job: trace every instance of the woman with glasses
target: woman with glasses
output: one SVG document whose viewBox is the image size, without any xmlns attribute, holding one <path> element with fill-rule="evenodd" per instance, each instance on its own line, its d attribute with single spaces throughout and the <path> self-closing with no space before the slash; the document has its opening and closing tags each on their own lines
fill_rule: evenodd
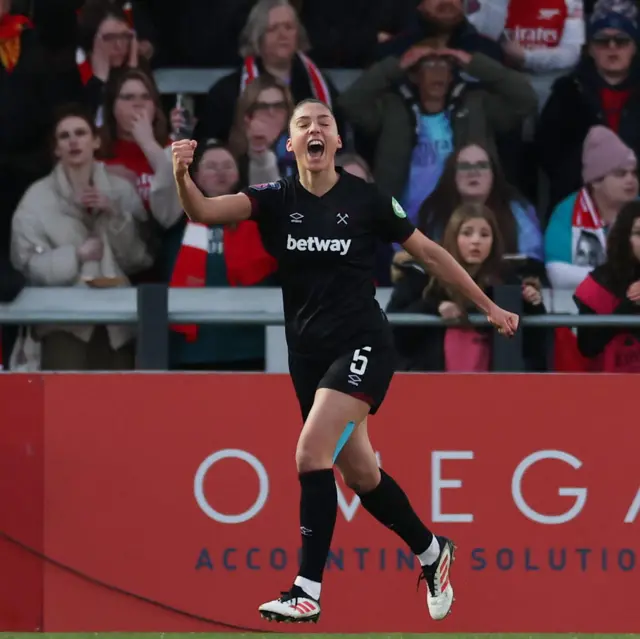
<svg viewBox="0 0 640 639">
<path fill-rule="evenodd" d="M 139 50 L 135 32 L 132 27 L 130 18 L 124 10 L 112 2 L 88 2 L 79 15 L 79 46 L 76 52 L 76 62 L 81 82 L 84 87 L 85 102 L 97 115 L 97 124 L 102 124 L 102 114 L 100 110 L 104 95 L 105 87 L 112 70 L 139 66 Z"/>
<path fill-rule="evenodd" d="M 591 127 L 602 124 L 614 131 L 636 154 L 640 156 L 640 104 L 634 96 L 640 79 L 637 61 L 637 50 L 640 33 L 638 26 L 638 6 L 630 0 L 599 0 L 588 24 L 586 54 L 574 72 L 558 80 L 541 114 L 536 130 L 537 161 L 549 178 L 549 212 L 565 198 L 581 188 L 581 156 L 583 144 Z"/>
<path fill-rule="evenodd" d="M 229 139 L 229 149 L 237 160 L 239 165 L 241 185 L 249 185 L 276 181 L 293 173 L 295 169 L 295 157 L 286 149 L 287 123 L 293 110 L 293 101 L 288 87 L 281 80 L 265 75 L 259 77 L 246 87 L 237 103 L 234 122 Z"/>
<path fill-rule="evenodd" d="M 442 237 L 452 211 L 462 204 L 475 203 L 486 205 L 494 215 L 504 243 L 504 251 L 506 255 L 521 255 L 544 272 L 543 238 L 539 220 L 534 207 L 521 196 L 506 180 L 498 163 L 482 145 L 472 144 L 462 148 L 448 158 L 441 178 L 435 190 L 423 203 L 419 212 L 419 228 L 429 236 L 438 240 Z"/>
<path fill-rule="evenodd" d="M 242 285 L 273 284 L 272 274 L 276 265 L 274 260 L 263 248 L 255 221 L 243 221 L 231 226 L 213 225 L 207 227 L 193 222 L 181 210 L 163 238 L 163 259 L 164 279 L 174 287 L 195 286 L 225 287 Z M 200 325 L 177 325 L 171 327 L 170 342 L 170 366 L 174 369 L 189 370 L 264 371 L 265 344 L 265 332 L 263 327 Z M 237 163 L 228 149 L 216 140 L 209 140 L 199 145 L 190 172 L 197 187 L 207 197 L 223 196 L 237 193 L 239 186 L 239 173 Z"/>
</svg>

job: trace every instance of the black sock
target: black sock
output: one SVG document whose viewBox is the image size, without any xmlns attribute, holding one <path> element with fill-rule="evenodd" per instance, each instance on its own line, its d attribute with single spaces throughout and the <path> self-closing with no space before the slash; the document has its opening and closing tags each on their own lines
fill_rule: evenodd
<svg viewBox="0 0 640 639">
<path fill-rule="evenodd" d="M 382 524 L 397 534 L 409 547 L 416 556 L 422 553 L 431 545 L 433 535 L 422 522 L 413 509 L 408 498 L 400 486 L 381 468 L 381 481 L 373 490 L 363 495 L 359 495 L 363 507 Z"/>
<path fill-rule="evenodd" d="M 322 582 L 323 573 L 329 552 L 337 515 L 337 492 L 333 469 L 327 469 L 301 473 L 299 477 L 301 487 L 300 522 L 302 541 L 302 559 L 299 572 L 300 576 L 316 582 Z"/>
</svg>

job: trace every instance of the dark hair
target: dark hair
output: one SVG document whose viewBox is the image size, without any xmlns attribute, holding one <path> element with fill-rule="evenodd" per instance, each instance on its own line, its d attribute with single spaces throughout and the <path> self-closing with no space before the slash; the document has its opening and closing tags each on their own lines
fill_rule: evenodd
<svg viewBox="0 0 640 639">
<path fill-rule="evenodd" d="M 54 112 L 53 123 L 50 136 L 51 152 L 54 153 L 57 142 L 56 133 L 59 125 L 68 118 L 75 117 L 81 119 L 87 123 L 93 136 L 96 137 L 100 134 L 91 111 L 82 104 L 74 103 L 69 103 L 58 107 Z"/>
<path fill-rule="evenodd" d="M 291 122 L 297 110 L 302 107 L 308 104 L 315 104 L 320 105 L 326 108 L 330 112 L 331 116 L 335 118 L 332 108 L 325 102 L 316 98 L 306 98 L 296 104 L 292 112 L 291 116 L 289 120 L 289 133 L 291 130 Z"/>
<path fill-rule="evenodd" d="M 78 103 L 67 103 L 56 108 L 54 112 L 52 132 L 55 138 L 55 132 L 60 123 L 64 120 L 71 117 L 76 117 L 86 121 L 90 128 L 93 135 L 98 136 L 98 131 L 93 114 L 85 105 Z"/>
<path fill-rule="evenodd" d="M 163 147 L 169 143 L 169 133 L 167 119 L 163 110 L 159 91 L 152 77 L 140 69 L 126 68 L 112 71 L 105 87 L 103 109 L 104 124 L 101 128 L 103 157 L 112 159 L 114 145 L 117 139 L 117 124 L 114 111 L 116 101 L 124 84 L 130 80 L 137 80 L 143 83 L 151 95 L 155 106 L 155 114 L 152 124 L 155 139 Z"/>
<path fill-rule="evenodd" d="M 121 7 L 108 0 L 88 0 L 80 12 L 78 22 L 78 44 L 84 51 L 89 52 L 93 50 L 94 40 L 102 22 L 109 18 L 123 22 L 128 25 L 129 21 L 125 13 Z"/>
<path fill-rule="evenodd" d="M 524 202 L 522 196 L 508 183 L 497 159 L 484 145 L 474 142 L 461 147 L 448 156 L 440 179 L 433 192 L 425 199 L 418 213 L 418 226 L 426 235 L 436 237 L 441 235 L 447 223 L 452 210 L 456 209 L 462 202 L 461 196 L 456 186 L 456 176 L 458 159 L 461 151 L 475 145 L 482 149 L 487 155 L 491 164 L 493 176 L 493 183 L 485 204 L 494 214 L 507 253 L 518 253 L 518 242 L 516 221 L 511 208 L 511 201 L 517 201 Z"/>
<path fill-rule="evenodd" d="M 603 274 L 606 285 L 617 297 L 624 298 L 629 285 L 640 278 L 640 262 L 633 254 L 630 243 L 631 232 L 636 219 L 640 218 L 640 201 L 632 201 L 623 206 L 607 236 L 607 258 L 603 268 Z"/>
<path fill-rule="evenodd" d="M 467 270 L 467 265 L 463 261 L 459 251 L 458 238 L 462 226 L 467 222 L 474 219 L 484 219 L 491 228 L 493 236 L 491 250 L 486 260 L 482 263 L 477 271 L 473 276 L 474 281 L 483 289 L 495 285 L 500 281 L 501 261 L 504 253 L 503 242 L 496 218 L 491 209 L 484 205 L 477 203 L 467 203 L 457 207 L 450 216 L 444 231 L 442 246 Z M 432 293 L 434 290 L 444 294 L 462 309 L 468 306 L 468 302 L 461 295 L 439 282 L 436 278 L 432 278 L 425 291 L 425 295 Z"/>
</svg>

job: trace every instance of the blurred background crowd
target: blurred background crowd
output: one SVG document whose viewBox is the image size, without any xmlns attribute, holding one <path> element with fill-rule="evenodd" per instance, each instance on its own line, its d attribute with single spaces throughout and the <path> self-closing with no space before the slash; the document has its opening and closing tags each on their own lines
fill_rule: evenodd
<svg viewBox="0 0 640 639">
<path fill-rule="evenodd" d="M 572 310 L 584 314 L 635 314 L 640 310 L 640 213 L 637 156 L 640 150 L 639 8 L 634 0 L 185 0 L 0 0 L 0 302 L 13 300 L 24 287 L 113 287 L 163 281 L 171 286 L 278 286 L 275 263 L 263 248 L 253 222 L 203 232 L 185 218 L 175 192 L 169 151 L 172 140 L 191 136 L 200 142 L 192 177 L 207 196 L 232 193 L 250 184 L 274 181 L 295 171 L 295 163 L 285 147 L 287 122 L 295 102 L 314 96 L 332 106 L 345 144 L 339 165 L 396 197 L 419 228 L 446 247 L 490 295 L 500 284 L 518 286 L 525 315 Z M 398 247 L 379 246 L 376 285 L 393 289 L 386 311 L 437 314 L 449 322 L 441 328 L 397 327 L 395 333 L 401 371 L 491 371 L 491 333 L 464 325 L 470 308 Z M 42 370 L 130 370 L 134 365 L 135 333 L 125 326 L 86 327 L 50 325 L 31 330 L 1 326 L 3 367 L 19 368 L 24 358 L 35 357 Z M 547 329 L 528 328 L 522 336 L 523 357 L 528 370 L 640 371 L 640 340 L 633 329 L 587 328 L 554 330 L 554 357 L 548 357 Z M 219 326 L 173 326 L 169 334 L 172 370 L 265 370 L 265 343 L 263 327 Z M 202 95 L 160 93 L 153 73 L 164 68 L 227 69 Z M 564 291 L 573 306 L 547 308 L 545 290 Z M 355 69 L 354 81 L 338 90 L 331 72 L 337 69 Z"/>
</svg>

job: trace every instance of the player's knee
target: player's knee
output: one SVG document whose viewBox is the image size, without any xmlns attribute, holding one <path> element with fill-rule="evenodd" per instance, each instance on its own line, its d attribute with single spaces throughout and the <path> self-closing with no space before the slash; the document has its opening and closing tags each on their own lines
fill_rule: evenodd
<svg viewBox="0 0 640 639">
<path fill-rule="evenodd" d="M 331 456 L 318 450 L 307 443 L 303 442 L 299 442 L 296 451 L 296 465 L 298 473 L 302 473 L 331 468 L 333 464 Z"/>
<path fill-rule="evenodd" d="M 365 494 L 371 491 L 377 486 L 380 481 L 380 473 L 377 467 L 353 468 L 342 472 L 346 485 L 358 495 Z"/>
</svg>

